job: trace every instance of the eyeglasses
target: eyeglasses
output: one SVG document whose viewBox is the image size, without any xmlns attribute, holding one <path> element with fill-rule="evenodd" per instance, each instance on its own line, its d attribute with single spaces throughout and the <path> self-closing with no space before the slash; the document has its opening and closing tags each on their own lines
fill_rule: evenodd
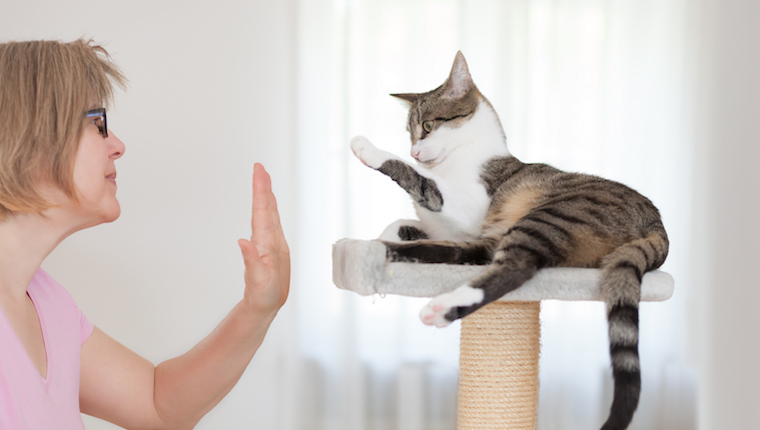
<svg viewBox="0 0 760 430">
<path fill-rule="evenodd" d="M 86 118 L 94 118 L 93 123 L 97 126 L 99 131 L 104 138 L 108 137 L 107 123 L 106 110 L 105 108 L 98 108 L 86 112 Z"/>
</svg>

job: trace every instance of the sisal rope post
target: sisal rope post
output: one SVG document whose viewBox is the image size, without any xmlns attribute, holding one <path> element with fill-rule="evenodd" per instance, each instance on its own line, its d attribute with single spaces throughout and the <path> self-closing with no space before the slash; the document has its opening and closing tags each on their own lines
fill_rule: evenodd
<svg viewBox="0 0 760 430">
<path fill-rule="evenodd" d="M 537 406 L 539 387 L 540 321 L 540 302 L 513 302 L 497 301 L 485 306 L 462 320 L 460 342 L 460 368 L 457 419 L 457 430 L 535 430 L 537 421 Z"/>
</svg>

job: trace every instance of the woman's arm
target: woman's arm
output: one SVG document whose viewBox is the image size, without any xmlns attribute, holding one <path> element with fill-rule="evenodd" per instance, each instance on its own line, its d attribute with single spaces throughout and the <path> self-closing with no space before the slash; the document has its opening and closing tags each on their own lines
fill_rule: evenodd
<svg viewBox="0 0 760 430">
<path fill-rule="evenodd" d="M 252 233 L 251 240 L 240 239 L 239 243 L 245 264 L 245 288 L 244 297 L 210 335 L 185 354 L 155 366 L 117 342 L 96 328 L 82 348 L 82 358 L 80 392 L 80 407 L 83 412 L 110 421 L 127 428 L 191 428 L 229 392 L 238 380 L 263 340 L 269 325 L 288 296 L 290 269 L 289 250 L 283 234 L 269 176 L 259 164 L 254 167 L 253 190 Z"/>
</svg>

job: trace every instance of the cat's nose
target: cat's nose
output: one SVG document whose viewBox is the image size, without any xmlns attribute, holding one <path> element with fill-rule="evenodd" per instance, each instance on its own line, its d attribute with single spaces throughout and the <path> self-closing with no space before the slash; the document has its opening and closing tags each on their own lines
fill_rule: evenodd
<svg viewBox="0 0 760 430">
<path fill-rule="evenodd" d="M 418 160 L 419 158 L 420 153 L 420 149 L 418 148 L 413 148 L 411 151 L 411 156 L 416 159 Z"/>
</svg>

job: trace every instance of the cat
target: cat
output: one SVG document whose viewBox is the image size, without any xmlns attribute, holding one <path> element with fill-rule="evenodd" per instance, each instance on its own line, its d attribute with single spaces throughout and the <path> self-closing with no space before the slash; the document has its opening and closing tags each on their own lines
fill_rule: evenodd
<svg viewBox="0 0 760 430">
<path fill-rule="evenodd" d="M 425 324 L 444 326 L 475 311 L 520 286 L 544 267 L 580 267 L 601 268 L 601 285 L 607 307 L 610 352 L 615 386 L 610 415 L 601 430 L 621 430 L 627 428 L 638 405 L 641 383 L 638 349 L 638 308 L 642 275 L 661 266 L 668 253 L 669 241 L 658 210 L 650 200 L 623 184 L 585 174 L 567 173 L 544 164 L 524 164 L 509 153 L 502 125 L 493 107 L 475 86 L 464 56 L 458 52 L 447 80 L 439 87 L 426 93 L 391 94 L 409 104 L 407 128 L 411 137 L 411 155 L 417 163 L 413 165 L 392 154 L 378 149 L 363 136 L 351 139 L 350 148 L 364 164 L 385 174 L 398 183 L 412 197 L 419 220 L 400 220 L 390 225 L 381 236 L 390 261 L 489 265 L 484 274 L 451 292 L 433 298 L 419 315 Z"/>
</svg>

